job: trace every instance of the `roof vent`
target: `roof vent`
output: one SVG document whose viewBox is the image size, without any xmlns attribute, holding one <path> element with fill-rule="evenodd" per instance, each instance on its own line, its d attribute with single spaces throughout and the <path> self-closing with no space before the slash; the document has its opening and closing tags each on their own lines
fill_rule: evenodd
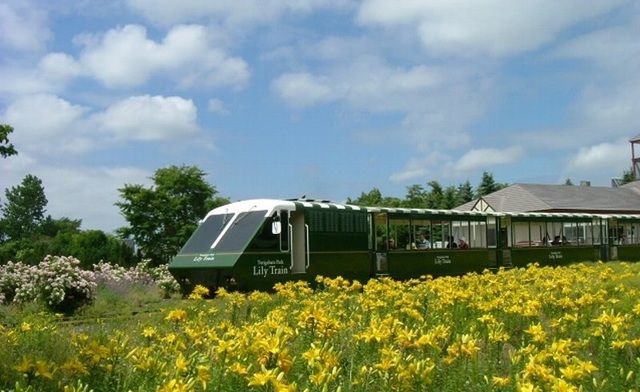
<svg viewBox="0 0 640 392">
<path fill-rule="evenodd" d="M 580 182 L 580 186 L 589 187 L 591 186 L 591 182 L 589 181 L 583 180 L 581 181 Z"/>
</svg>

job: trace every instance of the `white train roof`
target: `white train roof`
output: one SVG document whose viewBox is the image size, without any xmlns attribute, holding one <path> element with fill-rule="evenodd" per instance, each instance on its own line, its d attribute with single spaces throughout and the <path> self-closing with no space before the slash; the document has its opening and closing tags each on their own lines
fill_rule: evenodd
<svg viewBox="0 0 640 392">
<path fill-rule="evenodd" d="M 572 213 L 520 212 L 490 212 L 431 209 L 409 208 L 375 207 L 369 207 L 335 203 L 324 200 L 300 199 L 292 200 L 270 199 L 251 199 L 231 203 L 217 208 L 211 211 L 206 215 L 231 214 L 250 211 L 266 211 L 264 216 L 271 216 L 274 211 L 281 210 L 292 211 L 302 209 L 349 210 L 354 211 L 408 214 L 423 214 L 468 217 L 478 217 L 487 216 L 521 218 L 606 218 L 629 219 L 640 219 L 639 215 Z"/>
</svg>

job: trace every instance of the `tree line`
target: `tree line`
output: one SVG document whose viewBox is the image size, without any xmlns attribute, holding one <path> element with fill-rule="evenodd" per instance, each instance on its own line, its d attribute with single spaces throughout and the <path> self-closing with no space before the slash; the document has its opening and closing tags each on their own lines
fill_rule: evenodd
<svg viewBox="0 0 640 392">
<path fill-rule="evenodd" d="M 393 197 L 384 197 L 378 188 L 374 188 L 368 192 L 362 192 L 360 196 L 354 199 L 348 198 L 346 203 L 365 206 L 375 206 L 403 208 L 452 209 L 463 204 L 506 187 L 509 184 L 496 182 L 491 173 L 485 171 L 478 186 L 474 189 L 468 180 L 456 186 L 452 185 L 444 187 L 436 180 L 427 182 L 427 188 L 419 184 L 415 184 L 407 187 L 405 198 Z"/>
</svg>

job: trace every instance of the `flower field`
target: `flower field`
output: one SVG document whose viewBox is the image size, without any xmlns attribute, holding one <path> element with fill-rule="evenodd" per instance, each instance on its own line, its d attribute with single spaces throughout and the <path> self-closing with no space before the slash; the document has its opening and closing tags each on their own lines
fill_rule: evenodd
<svg viewBox="0 0 640 392">
<path fill-rule="evenodd" d="M 596 263 L 557 268 L 530 268 L 434 279 L 424 278 L 403 282 L 381 279 L 364 284 L 338 279 L 318 278 L 315 290 L 301 282 L 278 285 L 274 293 L 228 293 L 221 289 L 215 299 L 203 300 L 206 290 L 198 286 L 188 299 L 162 302 L 162 311 L 79 322 L 63 320 L 49 312 L 21 313 L 3 321 L 0 330 L 0 389 L 23 391 L 63 390 L 68 391 L 234 391 L 245 390 L 268 391 L 424 391 L 619 391 L 640 390 L 640 264 L 620 263 Z"/>
</svg>

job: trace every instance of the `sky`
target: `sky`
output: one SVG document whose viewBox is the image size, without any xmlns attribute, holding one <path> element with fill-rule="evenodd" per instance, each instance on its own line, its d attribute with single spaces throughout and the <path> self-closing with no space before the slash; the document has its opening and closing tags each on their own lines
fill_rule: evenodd
<svg viewBox="0 0 640 392">
<path fill-rule="evenodd" d="M 0 161 L 0 190 L 16 185 L 29 173 L 42 179 L 51 216 L 83 220 L 83 228 L 110 231 L 126 224 L 115 205 L 124 184 L 150 184 L 154 170 L 172 165 L 196 165 L 207 173 L 207 180 L 229 199 L 313 197 L 341 202 L 376 187 L 386 196 L 404 197 L 407 186 L 435 180 L 446 186 L 469 180 L 475 187 L 486 170 L 499 182 L 557 184 L 587 180 L 594 186 L 609 186 L 611 177 L 620 177 L 631 161 L 630 139 L 640 132 L 640 2 L 618 0 L 361 0 L 62 0 L 58 1 L 0 0 L 0 121 L 16 128 L 9 138 L 20 154 Z"/>
</svg>

